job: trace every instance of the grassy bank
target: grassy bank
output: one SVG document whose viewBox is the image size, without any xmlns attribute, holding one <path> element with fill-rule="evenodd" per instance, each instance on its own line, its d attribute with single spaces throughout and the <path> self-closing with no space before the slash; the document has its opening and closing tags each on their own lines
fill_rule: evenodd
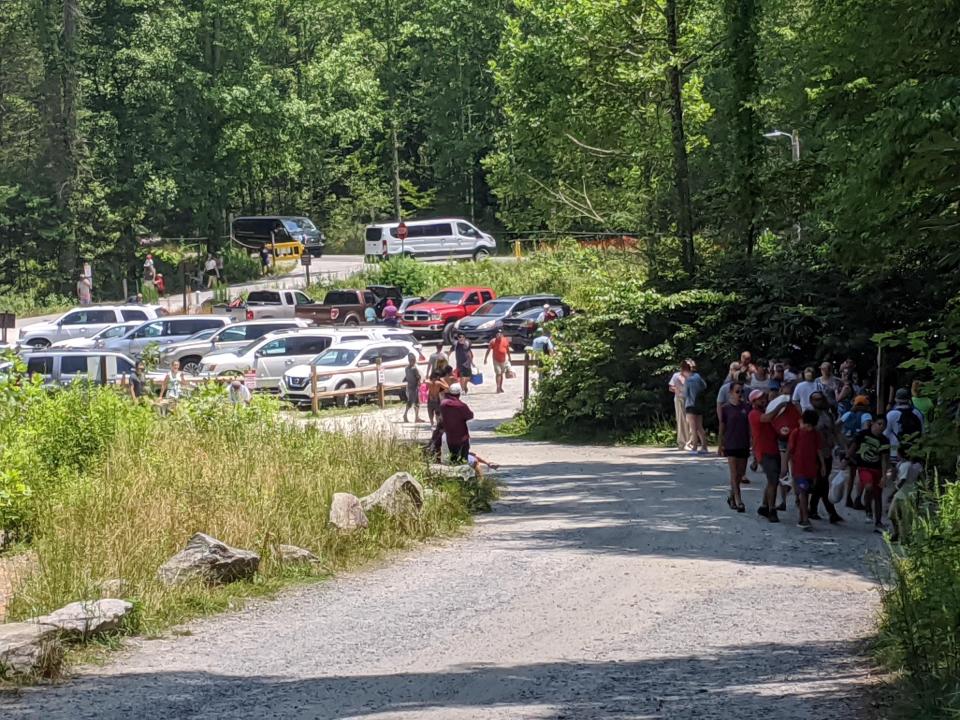
<svg viewBox="0 0 960 720">
<path fill-rule="evenodd" d="M 455 485 L 431 494 L 421 514 L 393 518 L 378 510 L 370 512 L 368 530 L 344 536 L 327 523 L 333 493 L 370 494 L 394 471 L 409 471 L 424 478 L 425 465 L 418 449 L 389 438 L 331 433 L 283 420 L 276 402 L 259 397 L 250 408 L 230 408 L 219 395 L 199 393 L 170 417 L 160 417 L 150 409 L 134 407 L 108 389 L 73 388 L 52 396 L 29 395 L 19 423 L 5 428 L 16 435 L 1 448 L 18 451 L 57 430 L 58 456 L 48 444 L 43 476 L 24 471 L 36 457 L 31 453 L 15 476 L 24 487 L 16 519 L 21 535 L 36 555 L 35 571 L 19 586 L 9 607 L 11 619 L 29 617 L 80 599 L 99 598 L 103 581 L 121 578 L 129 585 L 124 597 L 137 601 L 138 611 L 133 630 L 151 633 L 189 618 L 223 609 L 235 599 L 270 592 L 288 583 L 353 567 L 427 537 L 450 534 L 470 520 L 470 500 Z M 182 548 L 194 532 L 206 532 L 235 547 L 253 550 L 262 556 L 259 571 L 252 580 L 215 588 L 199 582 L 170 588 L 157 581 L 156 569 Z M 276 546 L 288 543 L 309 549 L 321 559 L 317 565 L 292 567 L 281 562 Z M 70 435 L 75 432 L 94 439 L 80 447 Z"/>
</svg>

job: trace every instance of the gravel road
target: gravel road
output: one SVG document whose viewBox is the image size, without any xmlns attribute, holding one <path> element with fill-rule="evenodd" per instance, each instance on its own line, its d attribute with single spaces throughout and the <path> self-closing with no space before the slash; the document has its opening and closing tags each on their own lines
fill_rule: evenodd
<svg viewBox="0 0 960 720">
<path fill-rule="evenodd" d="M 807 535 L 790 523 L 771 526 L 754 515 L 730 513 L 724 502 L 724 469 L 719 458 L 699 458 L 664 450 L 559 445 L 498 438 L 490 430 L 513 411 L 517 380 L 506 396 L 494 396 L 488 386 L 468 398 L 477 411 L 476 446 L 481 455 L 505 464 L 503 500 L 464 537 L 422 547 L 384 565 L 248 606 L 246 610 L 189 625 L 188 634 L 135 642 L 103 668 L 88 669 L 60 687 L 31 689 L 0 701 L 0 716 L 12 719 L 109 719 L 360 718 L 698 718 L 800 720 L 861 717 L 872 668 L 860 654 L 878 604 L 871 566 L 882 544 L 858 515 L 839 528 L 820 524 Z M 359 416 L 352 421 L 396 427 L 396 409 L 376 418 Z M 758 480 L 744 494 L 751 511 L 758 504 Z"/>
</svg>

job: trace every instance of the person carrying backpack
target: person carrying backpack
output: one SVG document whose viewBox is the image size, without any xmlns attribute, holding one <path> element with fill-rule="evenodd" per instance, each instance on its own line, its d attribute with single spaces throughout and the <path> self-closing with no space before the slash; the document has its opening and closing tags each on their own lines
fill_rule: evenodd
<svg viewBox="0 0 960 720">
<path fill-rule="evenodd" d="M 843 435 L 849 444 L 860 431 L 866 429 L 872 419 L 869 409 L 869 399 L 863 395 L 859 395 L 854 398 L 852 408 L 840 416 L 840 424 Z"/>
<path fill-rule="evenodd" d="M 909 452 L 910 446 L 918 439 L 925 429 L 925 419 L 922 413 L 913 406 L 911 391 L 906 388 L 899 388 L 895 394 L 895 406 L 887 413 L 885 435 L 889 441 L 891 465 L 895 465 L 899 457 L 899 451 L 902 445 L 905 452 Z"/>
</svg>

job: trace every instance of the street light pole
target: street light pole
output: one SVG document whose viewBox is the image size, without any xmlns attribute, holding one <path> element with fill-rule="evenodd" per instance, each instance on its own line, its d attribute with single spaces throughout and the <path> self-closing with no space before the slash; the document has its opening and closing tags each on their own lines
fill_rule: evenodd
<svg viewBox="0 0 960 720">
<path fill-rule="evenodd" d="M 762 134 L 767 138 L 771 139 L 779 137 L 783 137 L 789 139 L 791 143 L 792 159 L 794 163 L 800 163 L 800 150 L 801 152 L 800 140 L 798 131 L 794 129 L 789 133 L 777 130 Z M 797 241 L 801 241 L 801 227 L 799 222 L 795 222 L 794 227 Z"/>
</svg>

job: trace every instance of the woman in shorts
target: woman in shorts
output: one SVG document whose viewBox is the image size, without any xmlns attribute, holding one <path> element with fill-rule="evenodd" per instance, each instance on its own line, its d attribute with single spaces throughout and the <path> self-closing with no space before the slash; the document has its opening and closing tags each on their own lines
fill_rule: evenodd
<svg viewBox="0 0 960 720">
<path fill-rule="evenodd" d="M 727 458 L 730 477 L 730 493 L 727 499 L 728 506 L 738 512 L 745 512 L 745 507 L 742 501 L 740 487 L 740 480 L 745 474 L 750 451 L 751 436 L 749 419 L 750 405 L 742 398 L 744 386 L 741 382 L 734 382 L 730 388 L 727 403 L 721 407 L 719 431 L 719 455 Z"/>
</svg>

